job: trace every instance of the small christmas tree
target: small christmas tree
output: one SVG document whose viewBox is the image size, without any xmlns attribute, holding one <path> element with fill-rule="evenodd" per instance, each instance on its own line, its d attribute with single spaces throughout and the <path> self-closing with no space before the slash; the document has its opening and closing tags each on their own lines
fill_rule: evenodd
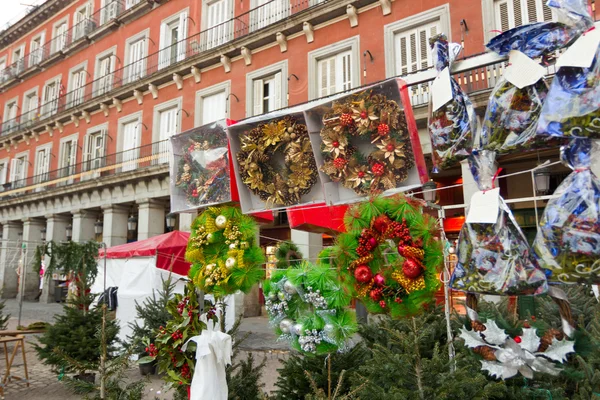
<svg viewBox="0 0 600 400">
<path fill-rule="evenodd" d="M 174 295 L 175 285 L 169 278 L 162 281 L 162 289 L 153 292 L 152 296 L 144 300 L 141 304 L 136 301 L 135 306 L 137 317 L 141 322 L 136 321 L 129 324 L 132 329 L 132 334 L 128 338 L 134 348 L 134 352 L 147 355 L 145 349 L 146 345 L 143 342 L 144 338 L 148 338 L 150 343 L 154 343 L 154 338 L 161 327 L 165 327 L 169 321 L 173 318 L 171 314 L 167 309 L 167 305 Z"/>
<path fill-rule="evenodd" d="M 5 314 L 4 311 L 5 305 L 5 301 L 1 300 L 0 301 L 0 330 L 2 330 L 6 329 L 8 325 L 8 321 L 10 318 L 10 314 Z M 0 296 L 1 298 L 1 294 L 0 292 Z"/>
</svg>

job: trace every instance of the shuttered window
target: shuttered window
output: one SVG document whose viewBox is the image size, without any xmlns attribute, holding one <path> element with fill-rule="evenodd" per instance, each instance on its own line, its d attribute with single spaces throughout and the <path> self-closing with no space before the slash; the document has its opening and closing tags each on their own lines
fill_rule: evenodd
<svg viewBox="0 0 600 400">
<path fill-rule="evenodd" d="M 38 97 L 36 92 L 26 95 L 23 106 L 22 120 L 21 122 L 23 123 L 36 120 L 38 115 L 37 111 L 38 107 Z"/>
<path fill-rule="evenodd" d="M 68 96 L 69 107 L 73 107 L 82 103 L 84 99 L 85 83 L 85 79 L 87 74 L 85 70 L 82 69 L 72 73 L 70 83 L 70 90 Z"/>
<path fill-rule="evenodd" d="M 318 60 L 317 63 L 318 96 L 323 97 L 347 90 L 352 89 L 353 85 L 352 74 L 353 76 L 352 65 L 352 51 L 348 50 L 329 57 Z"/>
<path fill-rule="evenodd" d="M 412 29 L 395 33 L 394 37 L 395 61 L 395 75 L 405 75 L 420 70 L 428 68 L 432 66 L 432 58 L 429 43 L 429 39 L 437 34 L 441 32 L 439 20 Z"/>
<path fill-rule="evenodd" d="M 115 19 L 118 15 L 121 2 L 118 0 L 103 0 L 101 4 L 100 22 L 101 26 L 111 20 Z"/>
<path fill-rule="evenodd" d="M 125 3 L 125 8 L 128 9 L 132 8 L 134 6 L 139 3 L 140 3 L 141 0 L 126 0 Z"/>
<path fill-rule="evenodd" d="M 143 38 L 130 43 L 129 46 L 128 58 L 126 63 L 124 83 L 129 83 L 141 79 L 145 74 L 146 41 L 147 39 Z"/>
<path fill-rule="evenodd" d="M 44 44 L 44 34 L 42 33 L 41 35 L 35 38 L 31 41 L 30 46 L 29 60 L 30 66 L 36 65 L 41 62 L 43 53 L 43 49 L 42 48 Z"/>
<path fill-rule="evenodd" d="M 35 168 L 35 176 L 34 183 L 40 183 L 48 180 L 48 176 L 50 163 L 50 148 L 46 147 L 47 148 L 38 149 L 36 153 Z"/>
<path fill-rule="evenodd" d="M 186 56 L 186 52 L 187 48 L 186 44 L 188 25 L 188 16 L 187 12 L 183 12 L 176 18 L 162 23 L 160 29 L 159 69 L 165 68 L 174 63 L 184 60 Z"/>
<path fill-rule="evenodd" d="M 84 142 L 83 165 L 83 171 L 91 171 L 102 167 L 103 165 L 105 150 L 105 145 L 106 129 L 101 129 L 85 136 Z M 95 177 L 99 176 L 99 172 L 98 174 L 90 175 L 90 177 Z"/>
<path fill-rule="evenodd" d="M 95 95 L 101 95 L 108 92 L 112 89 L 114 66 L 114 60 L 113 62 L 114 55 L 110 54 L 102 58 L 97 61 L 96 80 Z"/>
<path fill-rule="evenodd" d="M 205 125 L 226 118 L 226 91 L 221 91 L 216 93 L 202 97 L 201 100 L 201 125 Z"/>
<path fill-rule="evenodd" d="M 530 23 L 548 21 L 553 20 L 553 15 L 551 9 L 545 4 L 545 0 L 497 0 L 495 3 L 496 30 L 504 31 Z"/>
<path fill-rule="evenodd" d="M 59 86 L 59 80 L 49 83 L 44 87 L 42 103 L 43 103 L 42 109 L 42 113 L 44 118 L 55 114 L 58 108 Z"/>
<path fill-rule="evenodd" d="M 122 160 L 123 162 L 122 171 L 130 171 L 137 168 L 137 163 L 136 161 L 138 157 L 139 148 L 139 136 L 140 126 L 139 121 L 135 120 L 135 121 L 130 122 L 123 125 L 123 145 Z"/>
<path fill-rule="evenodd" d="M 92 13 L 91 4 L 87 4 L 87 5 L 78 10 L 74 14 L 73 27 L 73 41 L 83 38 L 84 36 L 88 34 L 91 27 L 91 22 L 92 22 L 90 18 Z"/>
<path fill-rule="evenodd" d="M 290 4 L 289 0 L 257 0 L 255 8 L 250 13 L 250 30 L 253 31 L 263 28 L 287 17 L 289 13 Z"/>
<path fill-rule="evenodd" d="M 228 0 L 218 0 L 216 1 L 208 2 L 206 8 L 207 13 L 205 38 L 206 42 L 206 48 L 209 49 L 213 48 L 225 43 L 231 39 L 232 23 L 227 21 L 231 18 L 230 1 Z"/>
<path fill-rule="evenodd" d="M 61 177 L 66 177 L 74 174 L 75 172 L 76 161 L 77 151 L 77 139 L 73 139 L 71 140 L 67 140 L 62 142 L 61 146 L 60 157 L 60 173 Z"/>
<path fill-rule="evenodd" d="M 253 80 L 253 115 L 258 115 L 282 108 L 282 75 L 280 72 L 273 75 L 263 78 Z"/>
<path fill-rule="evenodd" d="M 1 163 L 0 164 L 0 191 L 3 190 L 3 185 L 7 183 L 7 173 L 8 171 L 7 162 L 3 162 Z"/>
<path fill-rule="evenodd" d="M 12 159 L 11 161 L 10 180 L 13 184 L 12 185 L 13 188 L 17 187 L 21 187 L 25 185 L 25 181 L 27 174 L 27 156 L 23 156 Z"/>
<path fill-rule="evenodd" d="M 64 49 L 67 43 L 67 33 L 68 27 L 67 22 L 63 22 L 55 27 L 53 41 L 53 53 L 60 51 Z"/>
</svg>

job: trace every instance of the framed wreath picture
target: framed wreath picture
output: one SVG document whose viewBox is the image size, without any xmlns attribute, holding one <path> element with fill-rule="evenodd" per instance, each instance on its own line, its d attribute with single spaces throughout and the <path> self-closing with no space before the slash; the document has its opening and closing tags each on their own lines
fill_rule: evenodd
<svg viewBox="0 0 600 400">
<path fill-rule="evenodd" d="M 284 113 L 278 112 L 249 119 L 227 128 L 234 160 L 236 179 L 242 211 L 246 213 L 275 209 L 280 209 L 305 204 L 322 203 L 324 199 L 318 172 L 303 113 L 298 109 Z"/>
<path fill-rule="evenodd" d="M 417 188 L 427 181 L 427 171 L 406 86 L 401 80 L 391 79 L 384 82 L 348 94 L 340 95 L 310 109 L 305 112 L 310 138 L 328 204 L 341 204 L 359 200 L 367 196 L 382 195 L 389 195 Z"/>
<path fill-rule="evenodd" d="M 170 138 L 173 155 L 170 163 L 171 191 L 171 212 L 180 212 L 228 202 L 232 200 L 229 163 L 228 141 L 225 129 L 225 121 L 218 121 L 211 124 L 195 128 Z"/>
</svg>

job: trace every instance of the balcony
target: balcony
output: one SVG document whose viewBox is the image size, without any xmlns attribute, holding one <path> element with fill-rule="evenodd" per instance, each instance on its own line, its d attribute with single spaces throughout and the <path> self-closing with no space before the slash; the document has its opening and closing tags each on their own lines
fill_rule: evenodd
<svg viewBox="0 0 600 400">
<path fill-rule="evenodd" d="M 124 0 L 113 0 L 87 18 L 80 21 L 65 32 L 55 37 L 40 47 L 26 54 L 14 63 L 0 71 L 0 87 L 15 83 L 33 73 L 47 67 L 53 62 L 78 49 L 82 48 L 91 41 L 98 38 L 119 24 L 119 18 L 127 16 L 147 7 L 147 3 L 137 4 L 127 7 Z"/>
<path fill-rule="evenodd" d="M 96 180 L 102 178 L 109 178 L 119 174 L 130 173 L 136 176 L 143 172 L 142 168 L 157 167 L 159 173 L 168 173 L 169 147 L 168 140 L 165 140 L 136 148 L 104 156 L 86 160 L 84 162 L 68 166 L 41 174 L 7 183 L 0 187 L 0 199 L 5 200 L 12 197 L 16 197 L 31 193 L 36 193 Z"/>
</svg>

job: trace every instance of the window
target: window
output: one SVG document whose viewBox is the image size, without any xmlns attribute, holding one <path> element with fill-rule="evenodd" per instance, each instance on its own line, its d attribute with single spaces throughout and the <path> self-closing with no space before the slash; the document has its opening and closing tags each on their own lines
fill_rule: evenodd
<svg viewBox="0 0 600 400">
<path fill-rule="evenodd" d="M 79 40 L 84 37 L 92 31 L 94 23 L 91 18 L 92 12 L 92 3 L 88 3 L 80 8 L 74 13 L 73 28 L 73 41 Z"/>
<path fill-rule="evenodd" d="M 18 128 L 17 116 L 18 110 L 18 99 L 14 99 L 6 103 L 4 113 L 3 123 L 2 130 L 2 134 L 7 134 L 12 132 Z"/>
<path fill-rule="evenodd" d="M 96 61 L 94 88 L 94 96 L 102 95 L 111 91 L 113 83 L 113 75 L 115 67 L 115 50 L 111 50 L 99 56 Z"/>
<path fill-rule="evenodd" d="M 285 18 L 289 15 L 289 9 L 290 5 L 289 0 L 255 0 L 255 4 L 253 6 L 253 10 L 250 11 L 250 30 L 254 31 L 265 27 Z"/>
<path fill-rule="evenodd" d="M 100 20 L 100 24 L 102 25 L 114 19 L 116 19 L 119 14 L 119 8 L 120 4 L 121 4 L 119 0 L 102 0 L 101 5 Z"/>
<path fill-rule="evenodd" d="M 87 73 L 84 65 L 75 68 L 70 74 L 69 83 L 68 95 L 67 96 L 68 108 L 73 107 L 81 104 L 84 100 L 85 89 L 85 85 Z"/>
<path fill-rule="evenodd" d="M 2 57 L 4 58 L 0 59 L 0 82 L 3 82 L 9 79 L 10 77 L 9 71 L 7 69 L 7 64 L 6 57 Z"/>
<path fill-rule="evenodd" d="M 67 44 L 68 21 L 65 20 L 55 25 L 53 34 L 52 53 L 59 52 L 65 48 Z"/>
<path fill-rule="evenodd" d="M 133 7 L 139 3 L 140 3 L 141 0 L 126 0 L 125 3 L 125 9 L 129 9 Z"/>
<path fill-rule="evenodd" d="M 287 61 L 283 61 L 252 72 L 247 74 L 246 81 L 247 92 L 246 93 L 247 101 L 246 116 L 252 116 L 270 112 L 287 106 L 287 79 L 283 80 L 287 75 L 288 68 Z"/>
<path fill-rule="evenodd" d="M 124 84 L 133 82 L 141 78 L 145 75 L 146 53 L 146 38 L 144 33 L 144 37 L 133 40 L 127 43 L 126 56 L 127 54 L 126 65 L 124 73 Z"/>
<path fill-rule="evenodd" d="M 49 178 L 50 161 L 51 153 L 51 148 L 49 145 L 42 147 L 38 147 L 36 151 L 35 165 L 34 182 L 35 184 L 47 181 Z"/>
<path fill-rule="evenodd" d="M 55 114 L 58 110 L 58 100 L 60 93 L 60 77 L 54 80 L 49 82 L 44 86 L 42 102 L 42 109 L 41 118 L 43 119 Z"/>
<path fill-rule="evenodd" d="M 197 92 L 196 95 L 196 102 L 195 125 L 200 126 L 224 119 L 227 117 L 227 97 L 230 91 L 230 83 L 228 80 L 227 82 L 213 86 Z"/>
<path fill-rule="evenodd" d="M 136 119 L 122 124 L 122 151 L 121 155 L 122 165 L 121 172 L 135 170 L 137 167 L 137 160 L 139 157 L 140 127 L 140 120 Z"/>
<path fill-rule="evenodd" d="M 344 41 L 313 51 L 309 53 L 309 77 L 308 81 L 311 82 L 309 89 L 309 98 L 312 99 L 330 95 L 354 88 L 359 85 L 359 40 L 357 36 Z"/>
<path fill-rule="evenodd" d="M 44 32 L 32 39 L 30 46 L 29 61 L 31 67 L 38 64 L 42 61 L 43 55 L 43 49 L 45 37 L 45 33 Z"/>
<path fill-rule="evenodd" d="M 214 1 L 205 1 L 206 15 L 206 33 L 205 31 L 206 48 L 209 49 L 216 47 L 232 39 L 232 33 L 233 23 L 226 23 L 232 16 L 232 9 L 230 0 L 216 0 Z"/>
<path fill-rule="evenodd" d="M 169 106 L 169 108 L 163 108 L 155 111 L 155 116 L 158 120 L 158 130 L 159 134 L 158 141 L 158 148 L 155 150 L 159 153 L 158 163 L 168 163 L 169 158 L 168 155 L 170 146 L 169 145 L 169 138 L 177 134 L 179 130 L 178 112 L 181 107 L 177 104 L 174 106 Z M 181 103 L 181 99 L 178 99 L 177 103 Z M 168 102 L 172 104 L 174 102 Z"/>
<path fill-rule="evenodd" d="M 39 103 L 38 98 L 38 88 L 28 92 L 24 95 L 22 111 L 21 118 L 21 123 L 24 123 L 36 120 L 38 115 L 38 107 Z"/>
<path fill-rule="evenodd" d="M 13 51 L 12 62 L 13 74 L 16 75 L 20 74 L 25 68 L 25 44 L 23 44 L 23 45 Z"/>
<path fill-rule="evenodd" d="M 525 24 L 537 22 L 549 21 L 553 19 L 553 14 L 550 8 L 545 5 L 545 0 L 497 0 L 494 5 L 495 11 L 495 18 L 496 30 L 505 31 Z"/>
<path fill-rule="evenodd" d="M 159 64 L 159 68 L 164 68 L 176 62 L 182 61 L 186 56 L 186 48 L 187 28 L 188 13 L 185 11 L 162 22 L 160 30 L 160 43 Z"/>
<path fill-rule="evenodd" d="M 399 32 L 394 35 L 394 39 L 395 69 L 397 75 L 405 75 L 409 73 L 428 68 L 432 66 L 432 57 L 428 39 L 441 32 L 439 20 L 410 30 Z"/>
<path fill-rule="evenodd" d="M 2 159 L 4 160 L 0 160 L 0 191 L 4 190 L 4 186 L 7 182 L 8 172 L 8 159 Z"/>
<path fill-rule="evenodd" d="M 10 175 L 10 180 L 12 188 L 17 188 L 22 187 L 26 185 L 27 167 L 28 165 L 27 154 L 20 154 L 11 160 Z"/>
<path fill-rule="evenodd" d="M 75 174 L 76 170 L 77 142 L 77 134 L 70 137 L 62 140 L 61 141 L 61 147 L 59 157 L 59 177 L 68 177 Z M 65 182 L 68 183 L 72 183 L 72 179 Z"/>
<path fill-rule="evenodd" d="M 107 126 L 92 128 L 84 138 L 83 159 L 83 164 L 82 171 L 91 171 L 96 170 L 104 166 L 105 147 L 107 131 Z M 100 176 L 100 172 L 96 172 L 89 176 L 91 178 L 95 178 Z"/>
</svg>

